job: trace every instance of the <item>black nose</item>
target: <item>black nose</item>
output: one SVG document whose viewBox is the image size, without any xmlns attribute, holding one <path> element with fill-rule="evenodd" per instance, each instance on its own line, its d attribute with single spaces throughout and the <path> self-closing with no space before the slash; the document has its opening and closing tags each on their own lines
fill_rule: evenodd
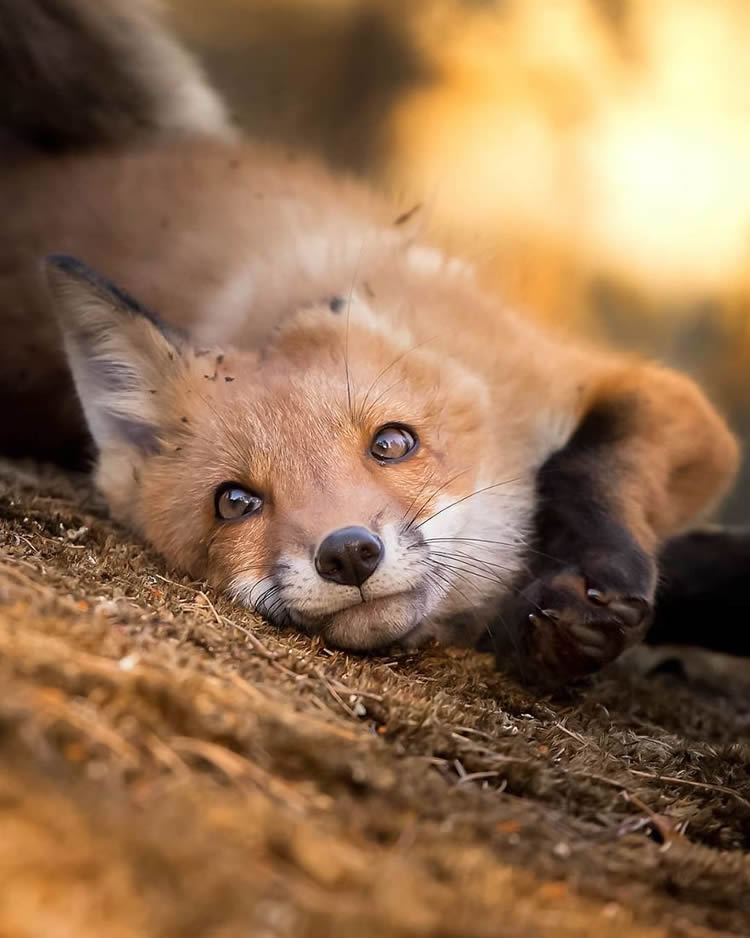
<svg viewBox="0 0 750 938">
<path fill-rule="evenodd" d="M 340 529 L 327 536 L 319 546 L 315 560 L 316 570 L 325 579 L 343 585 L 360 587 L 377 569 L 384 552 L 383 544 L 380 539 L 365 528 L 354 526 Z"/>
</svg>

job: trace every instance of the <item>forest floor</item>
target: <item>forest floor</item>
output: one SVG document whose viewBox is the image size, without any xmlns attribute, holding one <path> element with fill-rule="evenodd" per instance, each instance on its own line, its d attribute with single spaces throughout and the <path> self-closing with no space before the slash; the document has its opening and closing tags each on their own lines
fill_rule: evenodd
<svg viewBox="0 0 750 938">
<path fill-rule="evenodd" d="M 538 699 L 495 672 L 488 656 L 440 648 L 370 658 L 342 653 L 290 632 L 280 633 L 195 583 L 172 576 L 154 555 L 109 521 L 84 483 L 70 476 L 4 465 L 0 469 L 0 933 L 5 938 L 350 938 L 432 936 L 443 938 L 645 938 L 750 935 L 750 669 L 745 662 L 694 652 L 638 650 L 585 687 L 555 698 Z"/>
</svg>

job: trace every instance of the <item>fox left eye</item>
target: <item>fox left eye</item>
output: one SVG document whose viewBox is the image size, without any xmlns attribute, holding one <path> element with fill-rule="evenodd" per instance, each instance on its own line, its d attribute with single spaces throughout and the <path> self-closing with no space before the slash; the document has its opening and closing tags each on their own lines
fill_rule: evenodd
<svg viewBox="0 0 750 938">
<path fill-rule="evenodd" d="M 417 436 L 407 427 L 397 424 L 390 424 L 379 429 L 374 436 L 370 445 L 370 454 L 380 462 L 394 462 L 401 461 L 414 452 L 418 444 Z"/>
<path fill-rule="evenodd" d="M 215 511 L 217 519 L 227 521 L 238 520 L 243 517 L 259 512 L 263 505 L 263 499 L 258 495 L 234 483 L 224 483 L 217 488 L 215 495 Z"/>
</svg>

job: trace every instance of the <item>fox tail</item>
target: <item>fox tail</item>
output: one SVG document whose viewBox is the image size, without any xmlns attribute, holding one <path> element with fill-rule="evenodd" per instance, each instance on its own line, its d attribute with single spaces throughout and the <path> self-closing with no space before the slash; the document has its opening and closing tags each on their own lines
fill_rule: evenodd
<svg viewBox="0 0 750 938">
<path fill-rule="evenodd" d="M 229 137 L 233 132 L 221 100 L 206 81 L 198 64 L 165 27 L 153 0 L 0 0 L 0 153 L 22 148 L 57 153 L 107 145 L 124 145 L 166 135 L 203 135 Z"/>
</svg>

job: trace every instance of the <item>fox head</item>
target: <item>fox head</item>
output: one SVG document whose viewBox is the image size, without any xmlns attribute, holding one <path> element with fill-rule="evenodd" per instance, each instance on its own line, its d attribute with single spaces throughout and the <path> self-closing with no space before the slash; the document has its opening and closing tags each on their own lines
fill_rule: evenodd
<svg viewBox="0 0 750 938">
<path fill-rule="evenodd" d="M 88 426 L 98 449 L 97 482 L 115 517 L 136 528 L 174 567 L 205 580 L 273 622 L 293 625 L 341 647 L 367 649 L 394 642 L 417 643 L 431 636 L 474 642 L 521 566 L 522 548 L 533 506 L 530 482 L 516 471 L 511 444 L 499 463 L 503 445 L 484 382 L 445 353 L 445 343 L 415 342 L 409 331 L 383 325 L 370 297 L 333 297 L 291 313 L 258 349 L 202 347 L 73 258 L 58 256 L 48 259 L 47 268 L 69 363 Z"/>
</svg>

